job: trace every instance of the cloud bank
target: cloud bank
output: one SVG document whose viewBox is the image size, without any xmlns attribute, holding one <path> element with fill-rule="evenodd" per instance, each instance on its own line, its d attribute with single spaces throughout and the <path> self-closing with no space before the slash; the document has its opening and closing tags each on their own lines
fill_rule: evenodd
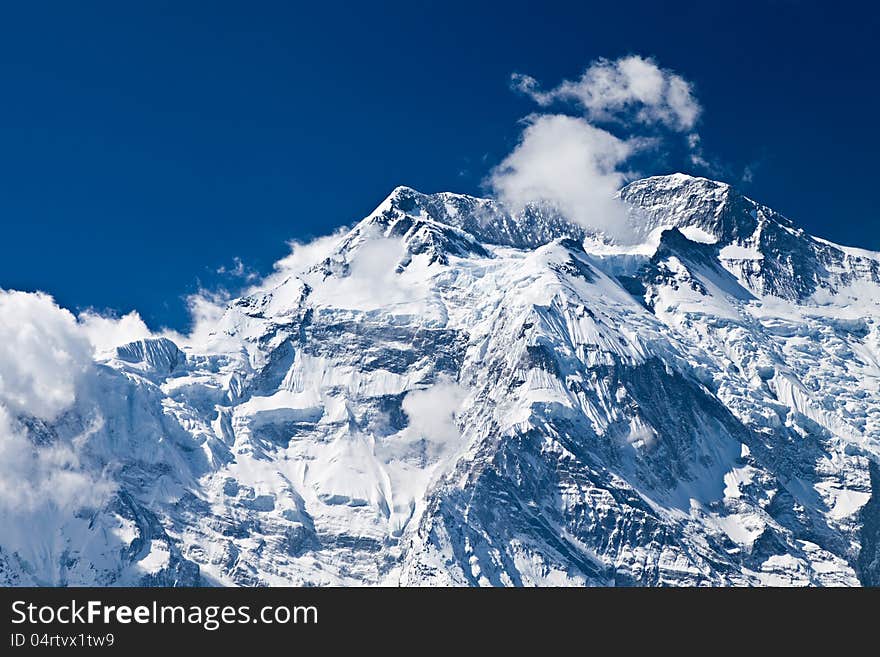
<svg viewBox="0 0 880 657">
<path fill-rule="evenodd" d="M 99 504 L 110 489 L 100 476 L 94 476 L 81 466 L 73 441 L 36 442 L 28 434 L 28 424 L 34 420 L 49 422 L 56 420 L 76 403 L 92 364 L 93 348 L 88 336 L 89 332 L 70 312 L 58 306 L 50 296 L 44 294 L 0 290 L 0 527 L 4 528 L 4 546 L 15 550 L 30 545 L 28 537 L 35 521 L 55 528 L 65 521 L 71 511 L 86 506 Z"/>
<path fill-rule="evenodd" d="M 77 385 L 92 362 L 92 346 L 72 313 L 59 307 L 49 295 L 14 291 L 0 291 L 0 405 L 13 414 L 24 414 L 44 420 L 52 420 L 74 403 Z"/>
</svg>

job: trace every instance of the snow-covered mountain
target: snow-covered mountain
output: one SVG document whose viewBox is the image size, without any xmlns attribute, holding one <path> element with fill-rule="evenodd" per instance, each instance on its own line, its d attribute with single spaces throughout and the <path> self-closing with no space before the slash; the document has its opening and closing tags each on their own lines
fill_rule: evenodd
<svg viewBox="0 0 880 657">
<path fill-rule="evenodd" d="M 229 305 L 208 339 L 184 346 L 164 337 L 141 340 L 101 354 L 78 385 L 75 402 L 51 422 L 19 414 L 12 424 L 39 449 L 66 448 L 66 471 L 93 482 L 95 494 L 87 503 L 43 505 L 26 514 L 5 513 L 0 540 L 0 584 L 134 585 L 879 585 L 880 566 L 880 254 L 835 245 L 807 234 L 783 216 L 721 183 L 679 174 L 636 181 L 621 190 L 636 239 L 622 247 L 567 222 L 546 208 L 530 207 L 513 217 L 491 199 L 397 188 L 379 207 L 296 272 L 276 277 Z"/>
</svg>

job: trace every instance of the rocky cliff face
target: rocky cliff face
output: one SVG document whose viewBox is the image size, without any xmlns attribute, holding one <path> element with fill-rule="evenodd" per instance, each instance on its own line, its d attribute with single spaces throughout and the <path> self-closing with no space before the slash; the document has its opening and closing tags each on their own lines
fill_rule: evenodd
<svg viewBox="0 0 880 657">
<path fill-rule="evenodd" d="M 121 346 L 95 364 L 87 389 L 70 411 L 51 424 L 22 421 L 33 441 L 74 443 L 84 467 L 111 484 L 104 498 L 40 526 L 33 538 L 0 536 L 0 581 L 7 584 L 680 585 L 854 585 L 880 582 L 878 562 L 880 423 L 880 255 L 837 246 L 809 236 L 779 214 L 720 183 L 679 174 L 636 181 L 619 192 L 629 209 L 636 244 L 617 247 L 539 207 L 512 217 L 493 201 L 452 194 L 425 195 L 402 187 L 305 269 L 231 303 L 206 344 L 182 350 L 164 337 Z"/>
</svg>

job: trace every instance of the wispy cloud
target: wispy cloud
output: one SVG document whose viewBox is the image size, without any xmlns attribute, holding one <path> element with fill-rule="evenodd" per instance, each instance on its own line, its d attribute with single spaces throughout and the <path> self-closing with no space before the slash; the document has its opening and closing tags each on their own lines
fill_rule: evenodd
<svg viewBox="0 0 880 657">
<path fill-rule="evenodd" d="M 14 523 L 8 521 L 14 517 L 19 517 L 30 525 L 37 516 L 43 524 L 58 527 L 66 513 L 84 507 L 96 507 L 102 504 L 113 487 L 100 473 L 95 474 L 85 468 L 72 444 L 61 442 L 38 446 L 28 436 L 23 427 L 17 425 L 6 409 L 0 406 L 0 522 L 6 531 L 7 548 Z"/>
<path fill-rule="evenodd" d="M 424 282 L 419 276 L 408 271 L 402 273 L 397 271 L 397 266 L 407 255 L 404 243 L 398 238 L 383 237 L 378 231 L 372 234 L 366 233 L 359 244 L 348 254 L 348 275 L 327 278 L 313 296 L 313 301 L 320 304 L 325 303 L 348 309 L 369 310 L 392 304 L 414 304 L 419 308 L 424 301 L 426 293 Z"/>
<path fill-rule="evenodd" d="M 227 277 L 245 280 L 247 283 L 253 281 L 259 278 L 259 274 L 251 268 L 245 265 L 240 257 L 234 257 L 231 265 L 222 265 L 216 269 L 216 273 Z"/>
<path fill-rule="evenodd" d="M 601 59 L 591 64 L 577 80 L 565 80 L 555 87 L 543 92 L 537 80 L 530 76 L 518 73 L 512 74 L 512 86 L 517 90 L 528 95 L 540 105 L 546 107 L 558 101 L 573 101 L 583 109 L 588 120 L 595 122 L 635 122 L 645 124 L 661 124 L 676 131 L 683 132 L 693 130 L 702 110 L 695 97 L 692 84 L 672 71 L 660 67 L 653 59 L 632 55 L 615 60 Z"/>
<path fill-rule="evenodd" d="M 329 235 L 322 236 L 306 241 L 295 240 L 289 242 L 290 253 L 274 264 L 272 273 L 264 279 L 255 283 L 247 292 L 249 294 L 272 289 L 294 275 L 302 274 L 328 257 L 348 230 L 348 227 L 341 227 Z"/>
<path fill-rule="evenodd" d="M 439 453 L 443 451 L 443 447 L 458 440 L 460 433 L 455 417 L 467 395 L 467 390 L 454 381 L 441 379 L 430 387 L 409 392 L 402 402 L 402 408 L 410 422 L 405 431 L 406 438 L 424 440 L 435 447 L 432 451 Z"/>
</svg>

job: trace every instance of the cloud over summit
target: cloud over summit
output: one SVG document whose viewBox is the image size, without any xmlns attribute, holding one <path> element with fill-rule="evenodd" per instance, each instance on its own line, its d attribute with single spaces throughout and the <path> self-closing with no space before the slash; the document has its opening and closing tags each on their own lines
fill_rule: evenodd
<svg viewBox="0 0 880 657">
<path fill-rule="evenodd" d="M 525 126 L 515 147 L 489 174 L 485 182 L 493 194 L 515 212 L 530 204 L 544 204 L 553 207 L 571 221 L 620 241 L 626 241 L 631 232 L 626 207 L 614 197 L 617 190 L 636 175 L 627 165 L 633 156 L 652 148 L 671 133 L 685 133 L 687 147 L 702 160 L 699 138 L 694 129 L 702 111 L 690 83 L 676 73 L 660 67 L 653 59 L 632 55 L 615 60 L 601 59 L 590 64 L 578 79 L 565 81 L 546 91 L 534 77 L 518 73 L 512 75 L 512 88 L 527 95 L 543 109 L 559 105 L 562 111 L 532 114 L 524 120 Z"/>
</svg>

